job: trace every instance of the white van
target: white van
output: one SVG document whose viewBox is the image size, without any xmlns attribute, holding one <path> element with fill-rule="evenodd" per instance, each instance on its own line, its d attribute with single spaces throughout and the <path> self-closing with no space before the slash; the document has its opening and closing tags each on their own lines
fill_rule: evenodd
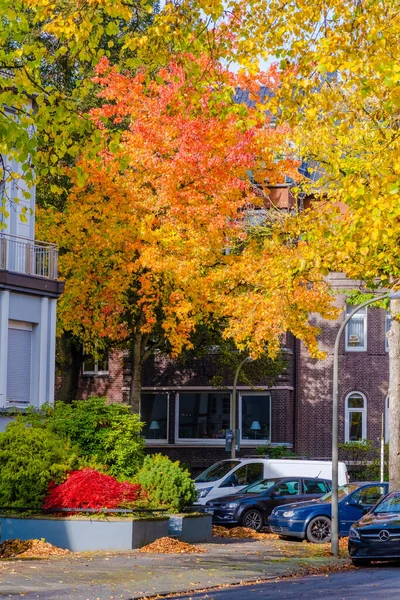
<svg viewBox="0 0 400 600">
<path fill-rule="evenodd" d="M 262 479 L 293 476 L 300 477 L 318 478 L 332 480 L 332 463 L 328 461 L 284 459 L 239 458 L 222 460 L 208 468 L 195 479 L 195 484 L 198 495 L 196 504 L 204 504 L 208 501 L 219 497 L 236 493 L 248 485 Z M 346 464 L 340 461 L 339 466 L 339 485 L 343 485 L 349 482 Z"/>
</svg>

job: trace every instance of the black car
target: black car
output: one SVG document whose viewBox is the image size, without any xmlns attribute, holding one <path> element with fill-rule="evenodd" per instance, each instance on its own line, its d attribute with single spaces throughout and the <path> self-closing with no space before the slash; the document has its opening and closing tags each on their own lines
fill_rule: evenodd
<svg viewBox="0 0 400 600">
<path fill-rule="evenodd" d="M 266 479 L 250 485 L 245 488 L 238 493 L 211 500 L 205 504 L 204 511 L 213 514 L 213 524 L 228 525 L 234 524 L 251 528 L 258 531 L 266 525 L 268 517 L 274 508 L 279 505 L 316 499 L 331 490 L 331 481 L 322 479 L 310 478 L 287 477 L 283 478 Z"/>
<path fill-rule="evenodd" d="M 352 561 L 355 566 L 366 566 L 370 564 L 371 560 L 375 560 L 379 561 L 383 560 L 400 559 L 400 491 L 390 493 L 385 496 L 366 514 L 350 527 L 348 544 L 349 552 Z"/>
</svg>

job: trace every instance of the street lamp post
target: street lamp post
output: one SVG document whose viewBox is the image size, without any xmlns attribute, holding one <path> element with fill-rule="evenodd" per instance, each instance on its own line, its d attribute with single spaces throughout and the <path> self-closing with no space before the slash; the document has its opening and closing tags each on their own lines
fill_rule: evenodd
<svg viewBox="0 0 400 600">
<path fill-rule="evenodd" d="M 251 362 L 252 358 L 247 356 L 239 363 L 237 367 L 235 372 L 233 384 L 231 401 L 230 424 L 230 428 L 233 433 L 233 436 L 231 450 L 231 458 L 236 458 L 236 442 L 237 444 L 236 433 L 237 431 L 236 426 L 237 394 L 236 390 L 239 374 L 242 367 L 246 362 Z"/>
<path fill-rule="evenodd" d="M 349 314 L 341 325 L 336 336 L 334 348 L 333 373 L 332 422 L 332 510 L 331 533 L 331 553 L 335 556 L 339 556 L 339 535 L 338 502 L 338 442 L 339 408 L 338 395 L 339 373 L 339 346 L 342 333 L 348 323 L 355 314 L 361 309 L 369 305 L 388 298 L 400 298 L 400 292 L 389 292 L 364 302 L 358 306 Z"/>
</svg>

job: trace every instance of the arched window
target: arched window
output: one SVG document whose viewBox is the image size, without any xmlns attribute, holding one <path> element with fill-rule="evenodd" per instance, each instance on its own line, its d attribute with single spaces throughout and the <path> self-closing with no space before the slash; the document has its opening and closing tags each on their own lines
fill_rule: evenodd
<svg viewBox="0 0 400 600">
<path fill-rule="evenodd" d="M 385 400 L 385 443 L 388 443 L 389 441 L 389 396 L 387 396 Z"/>
<path fill-rule="evenodd" d="M 362 393 L 354 391 L 347 395 L 345 402 L 345 442 L 356 442 L 365 440 L 367 436 L 367 413 L 366 398 Z"/>
</svg>

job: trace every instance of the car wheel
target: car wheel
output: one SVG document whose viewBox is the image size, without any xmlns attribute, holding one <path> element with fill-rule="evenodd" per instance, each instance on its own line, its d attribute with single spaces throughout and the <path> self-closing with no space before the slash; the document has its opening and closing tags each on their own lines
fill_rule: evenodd
<svg viewBox="0 0 400 600">
<path fill-rule="evenodd" d="M 256 509 L 251 509 L 246 511 L 242 518 L 242 526 L 250 528 L 256 531 L 260 531 L 263 526 L 263 517 L 260 511 Z"/>
<path fill-rule="evenodd" d="M 352 564 L 356 567 L 367 567 L 371 564 L 371 560 L 367 559 L 354 558 L 353 560 L 352 558 Z"/>
<path fill-rule="evenodd" d="M 329 517 L 323 516 L 317 516 L 311 520 L 307 527 L 306 536 L 308 541 L 314 543 L 325 543 L 330 542 L 331 538 L 331 521 Z"/>
</svg>

